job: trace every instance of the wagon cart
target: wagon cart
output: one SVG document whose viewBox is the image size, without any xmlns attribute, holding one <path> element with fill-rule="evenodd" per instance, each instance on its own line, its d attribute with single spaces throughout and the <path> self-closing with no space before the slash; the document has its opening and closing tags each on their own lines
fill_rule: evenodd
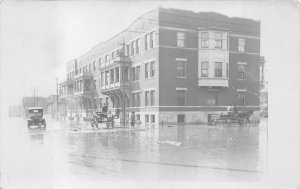
<svg viewBox="0 0 300 189">
<path fill-rule="evenodd" d="M 107 129 L 108 128 L 111 126 L 113 129 L 114 125 L 114 115 L 111 114 L 106 112 L 94 112 L 96 113 L 92 116 L 91 125 L 93 127 L 97 127 L 98 129 L 99 124 L 106 124 Z"/>
<path fill-rule="evenodd" d="M 250 123 L 249 118 L 252 116 L 253 112 L 251 109 L 250 111 L 242 112 L 229 113 L 225 114 L 224 113 L 218 114 L 216 114 L 210 115 L 210 120 L 209 118 L 208 124 L 212 126 L 215 126 L 221 123 L 222 124 L 232 124 L 236 123 L 240 126 L 242 126 L 248 123 Z"/>
</svg>

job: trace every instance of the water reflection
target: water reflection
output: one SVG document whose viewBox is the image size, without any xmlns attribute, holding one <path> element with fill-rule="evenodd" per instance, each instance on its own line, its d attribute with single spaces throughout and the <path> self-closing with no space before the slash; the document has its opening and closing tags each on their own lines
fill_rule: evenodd
<svg viewBox="0 0 300 189">
<path fill-rule="evenodd" d="M 43 142 L 44 140 L 44 135 L 46 131 L 46 128 L 44 127 L 32 127 L 28 128 L 28 130 L 31 142 L 32 141 L 38 141 Z"/>
<path fill-rule="evenodd" d="M 163 179 L 195 180 L 197 178 L 201 178 L 205 180 L 214 178 L 218 175 L 218 180 L 225 180 L 228 178 L 246 179 L 254 180 L 259 179 L 259 169 L 258 165 L 260 160 L 259 151 L 259 131 L 258 127 L 214 127 L 199 125 L 174 125 L 172 126 L 165 126 L 154 129 L 140 131 L 127 129 L 123 130 L 114 129 L 104 132 L 78 133 L 67 135 L 67 149 L 71 146 L 76 150 L 69 151 L 68 156 L 69 161 L 73 166 L 83 166 L 96 172 L 95 175 L 100 174 L 107 179 L 117 175 L 119 179 Z M 70 172 L 75 171 L 71 167 Z"/>
</svg>

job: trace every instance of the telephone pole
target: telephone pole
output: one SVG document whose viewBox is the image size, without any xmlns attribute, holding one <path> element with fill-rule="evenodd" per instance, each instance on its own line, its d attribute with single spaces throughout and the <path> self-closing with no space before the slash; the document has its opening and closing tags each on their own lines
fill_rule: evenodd
<svg viewBox="0 0 300 189">
<path fill-rule="evenodd" d="M 125 70 L 124 64 L 125 56 L 125 42 L 123 41 L 122 45 L 123 53 L 122 51 L 121 63 L 123 63 L 122 70 L 122 74 L 123 88 L 122 103 L 122 107 L 123 121 L 123 125 L 125 128 L 126 123 L 125 112 L 126 114 L 125 103 L 125 74 L 124 76 Z"/>
<path fill-rule="evenodd" d="M 56 78 L 56 117 L 58 121 L 58 78 Z"/>
</svg>

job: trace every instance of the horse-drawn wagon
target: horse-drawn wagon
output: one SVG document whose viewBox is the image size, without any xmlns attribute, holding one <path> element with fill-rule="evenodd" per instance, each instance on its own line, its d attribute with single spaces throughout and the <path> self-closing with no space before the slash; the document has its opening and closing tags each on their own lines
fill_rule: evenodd
<svg viewBox="0 0 300 189">
<path fill-rule="evenodd" d="M 239 111 L 233 112 L 227 112 L 227 115 L 226 113 L 216 114 L 211 115 L 209 120 L 208 121 L 208 125 L 213 126 L 215 126 L 221 123 L 222 124 L 237 124 L 240 126 L 246 125 L 250 123 L 250 119 L 249 119 L 252 115 L 253 114 L 253 110 L 249 110 L 251 111 L 243 111 L 237 112 Z"/>
</svg>

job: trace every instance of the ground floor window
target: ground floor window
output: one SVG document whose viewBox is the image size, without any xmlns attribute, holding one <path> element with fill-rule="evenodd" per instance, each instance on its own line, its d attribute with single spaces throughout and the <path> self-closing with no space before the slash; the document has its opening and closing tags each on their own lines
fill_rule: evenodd
<svg viewBox="0 0 300 189">
<path fill-rule="evenodd" d="M 145 123 L 149 123 L 149 115 L 145 115 Z"/>
<path fill-rule="evenodd" d="M 239 92 L 239 100 L 241 105 L 245 105 L 246 103 L 246 97 L 245 92 Z"/>
<path fill-rule="evenodd" d="M 136 120 L 139 121 L 140 121 L 140 114 L 136 114 Z"/>
<path fill-rule="evenodd" d="M 177 117 L 177 123 L 185 123 L 185 115 L 183 114 L 178 114 Z"/>
<path fill-rule="evenodd" d="M 151 123 L 155 123 L 155 115 L 151 115 Z"/>
</svg>

